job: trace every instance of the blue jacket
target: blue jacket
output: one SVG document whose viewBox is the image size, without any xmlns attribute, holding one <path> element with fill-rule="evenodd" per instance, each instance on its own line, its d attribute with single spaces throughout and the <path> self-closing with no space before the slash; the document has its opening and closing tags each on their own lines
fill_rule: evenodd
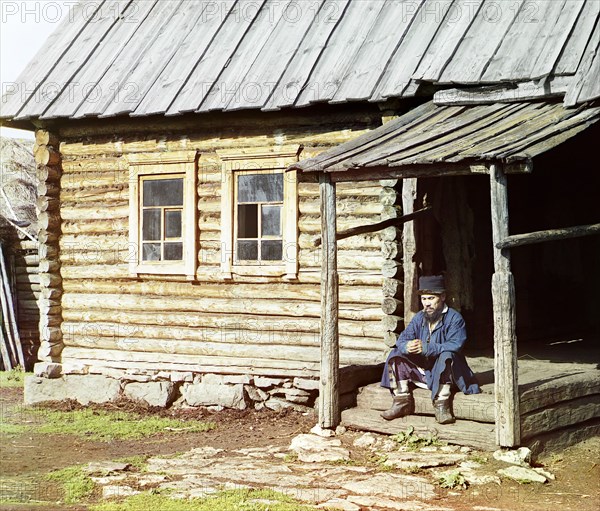
<svg viewBox="0 0 600 511">
<path fill-rule="evenodd" d="M 401 357 L 407 359 L 425 370 L 425 377 L 428 388 L 432 390 L 432 398 L 436 395 L 439 388 L 440 378 L 446 366 L 446 362 L 450 359 L 453 381 L 464 394 L 473 394 L 480 393 L 480 389 L 475 377 L 461 351 L 467 339 L 465 324 L 464 320 L 459 312 L 446 306 L 438 323 L 431 334 L 423 310 L 418 312 L 397 340 L 396 345 L 387 357 L 386 368 L 383 373 L 381 385 L 390 388 L 387 364 L 393 357 Z M 407 350 L 407 343 L 414 339 L 422 339 L 423 353 L 417 355 L 409 354 Z M 444 356 L 440 357 L 443 352 Z"/>
</svg>

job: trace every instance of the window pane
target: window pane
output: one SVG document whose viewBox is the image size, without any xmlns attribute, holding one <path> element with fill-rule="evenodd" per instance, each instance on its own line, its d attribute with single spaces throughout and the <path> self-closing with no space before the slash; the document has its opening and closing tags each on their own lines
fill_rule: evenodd
<svg viewBox="0 0 600 511">
<path fill-rule="evenodd" d="M 143 211 L 142 240 L 161 240 L 161 210 L 157 209 L 148 209 Z"/>
<path fill-rule="evenodd" d="M 237 241 L 237 256 L 238 260 L 258 260 L 258 241 L 245 241 Z"/>
<path fill-rule="evenodd" d="M 182 212 L 179 210 L 166 210 L 165 213 L 165 238 L 180 238 L 182 235 Z"/>
<path fill-rule="evenodd" d="M 282 260 L 282 241 L 268 240 L 270 241 L 262 241 L 261 246 L 261 259 L 267 261 L 276 261 Z"/>
<path fill-rule="evenodd" d="M 143 250 L 142 255 L 143 261 L 161 261 L 160 255 L 161 245 L 158 243 L 143 243 Z"/>
<path fill-rule="evenodd" d="M 143 206 L 183 206 L 183 178 L 169 179 L 147 180 L 143 180 Z"/>
<path fill-rule="evenodd" d="M 175 260 L 183 260 L 183 243 L 164 243 L 164 259 L 172 261 Z"/>
<path fill-rule="evenodd" d="M 281 206 L 268 206 L 264 205 L 262 208 L 262 225 L 261 223 L 262 236 L 281 236 Z"/>
<path fill-rule="evenodd" d="M 258 205 L 252 204 L 250 205 L 238 205 L 238 238 L 258 238 Z"/>
<path fill-rule="evenodd" d="M 283 202 L 283 173 L 275 174 L 262 174 L 238 175 L 238 203 L 251 202 Z"/>
</svg>

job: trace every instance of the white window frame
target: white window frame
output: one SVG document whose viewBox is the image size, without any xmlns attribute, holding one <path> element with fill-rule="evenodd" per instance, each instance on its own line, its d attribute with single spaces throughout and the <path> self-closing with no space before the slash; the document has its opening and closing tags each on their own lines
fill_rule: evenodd
<svg viewBox="0 0 600 511">
<path fill-rule="evenodd" d="M 298 161 L 302 146 L 297 145 L 289 147 L 275 147 L 271 149 L 218 150 L 217 153 L 222 162 L 221 217 L 221 275 L 224 280 L 232 279 L 234 275 L 247 275 L 281 277 L 286 280 L 295 280 L 298 276 L 298 214 L 297 171 L 285 171 L 289 166 Z M 234 257 L 235 251 L 235 210 L 237 205 L 235 179 L 239 173 L 251 174 L 270 173 L 283 173 L 284 179 L 282 217 L 283 261 L 236 261 Z"/>
<path fill-rule="evenodd" d="M 188 280 L 194 280 L 197 266 L 197 207 L 196 202 L 197 192 L 197 152 L 179 151 L 166 153 L 138 153 L 128 156 L 130 173 L 129 184 L 129 201 L 130 209 L 129 240 L 132 247 L 136 247 L 135 256 L 129 263 L 129 271 L 131 276 L 137 277 L 144 274 L 161 275 L 183 275 Z M 183 194 L 182 233 L 183 245 L 183 261 L 142 261 L 140 210 L 141 212 L 140 183 L 144 177 L 161 178 L 184 178 Z"/>
</svg>

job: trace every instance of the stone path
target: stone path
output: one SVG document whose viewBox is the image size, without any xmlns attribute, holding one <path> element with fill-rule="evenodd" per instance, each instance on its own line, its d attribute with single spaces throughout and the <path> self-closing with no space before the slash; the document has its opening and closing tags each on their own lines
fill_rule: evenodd
<svg viewBox="0 0 600 511">
<path fill-rule="evenodd" d="M 209 496 L 223 489 L 266 488 L 281 492 L 318 509 L 335 509 L 347 511 L 375 511 L 388 510 L 411 511 L 452 511 L 454 508 L 439 504 L 440 488 L 434 483 L 437 477 L 452 470 L 459 471 L 469 484 L 501 484 L 498 476 L 480 473 L 481 464 L 468 459 L 470 449 L 453 446 L 439 447 L 425 447 L 417 451 L 403 450 L 388 439 L 367 433 L 355 440 L 354 445 L 371 449 L 381 463 L 362 466 L 353 464 L 347 451 L 338 438 L 325 438 L 312 434 L 303 434 L 294 438 L 290 446 L 225 450 L 208 447 L 196 448 L 175 457 L 152 457 L 147 462 L 147 468 L 139 473 L 128 471 L 126 464 L 112 463 L 90 464 L 87 469 L 96 483 L 102 486 L 104 498 L 130 495 L 149 489 L 169 490 L 174 498 L 184 499 Z M 440 467 L 446 471 L 435 472 Z"/>
</svg>

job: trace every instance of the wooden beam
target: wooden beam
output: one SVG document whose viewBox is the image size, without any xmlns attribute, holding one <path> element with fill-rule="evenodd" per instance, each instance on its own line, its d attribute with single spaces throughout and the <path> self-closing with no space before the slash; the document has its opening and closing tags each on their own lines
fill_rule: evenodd
<svg viewBox="0 0 600 511">
<path fill-rule="evenodd" d="M 495 272 L 492 277 L 493 319 L 494 323 L 494 357 L 496 424 L 496 443 L 503 447 L 513 447 L 520 444 L 520 419 L 518 389 L 518 372 L 516 326 L 514 277 L 511 272 L 510 251 L 496 248 L 498 242 L 508 237 L 508 205 L 507 180 L 500 163 L 493 163 L 490 168 L 491 214 L 494 264 Z"/>
<path fill-rule="evenodd" d="M 320 188 L 320 207 L 322 227 L 321 296 L 321 357 L 319 399 L 319 411 L 318 424 L 323 429 L 334 429 L 341 423 L 341 411 L 339 401 L 339 350 L 338 327 L 339 292 L 339 279 L 337 269 L 336 212 L 336 186 L 326 174 L 320 174 L 319 178 Z"/>
<path fill-rule="evenodd" d="M 406 326 L 419 310 L 417 265 L 414 259 L 416 252 L 416 241 L 414 224 L 405 224 L 403 228 L 402 240 L 403 256 L 404 282 L 404 323 Z M 404 215 L 410 215 L 414 210 L 414 204 L 417 194 L 417 179 L 410 178 L 403 180 L 402 187 L 402 206 Z"/>
<path fill-rule="evenodd" d="M 360 226 L 348 229 L 337 233 L 336 240 L 346 239 L 353 236 L 361 234 L 380 231 L 388 227 L 401 225 L 414 219 L 432 210 L 432 207 L 426 207 L 415 212 L 396 218 L 391 218 L 377 223 Z M 314 240 L 314 244 L 316 247 L 320 246 L 322 241 L 320 236 Z"/>
<path fill-rule="evenodd" d="M 517 235 L 508 236 L 496 244 L 496 249 L 506 249 L 525 245 L 571 238 L 580 237 L 597 234 L 600 234 L 600 223 L 557 229 L 553 229 Z"/>
</svg>

